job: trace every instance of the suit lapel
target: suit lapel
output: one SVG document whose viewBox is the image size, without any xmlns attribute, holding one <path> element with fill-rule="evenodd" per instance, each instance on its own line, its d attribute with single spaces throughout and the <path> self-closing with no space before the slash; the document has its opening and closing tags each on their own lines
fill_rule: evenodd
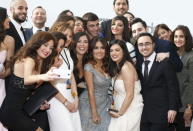
<svg viewBox="0 0 193 131">
<path fill-rule="evenodd" d="M 156 56 L 153 62 L 152 66 L 149 72 L 148 78 L 146 82 L 149 82 L 154 74 L 155 73 L 157 73 L 155 71 L 157 67 L 159 62 L 156 61 Z"/>
</svg>

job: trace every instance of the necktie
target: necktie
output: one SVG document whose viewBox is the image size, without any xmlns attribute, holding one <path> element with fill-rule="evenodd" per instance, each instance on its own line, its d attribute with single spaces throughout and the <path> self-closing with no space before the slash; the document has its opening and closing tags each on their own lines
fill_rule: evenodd
<svg viewBox="0 0 193 131">
<path fill-rule="evenodd" d="M 24 37 L 26 43 L 26 37 L 23 29 L 21 25 L 20 31 L 21 30 Z"/>
<path fill-rule="evenodd" d="M 149 60 L 145 60 L 144 62 L 145 66 L 144 71 L 144 81 L 146 81 L 148 77 L 148 64 L 151 62 Z"/>
<path fill-rule="evenodd" d="M 43 31 L 40 29 L 39 30 L 38 29 L 36 33 Z"/>
</svg>

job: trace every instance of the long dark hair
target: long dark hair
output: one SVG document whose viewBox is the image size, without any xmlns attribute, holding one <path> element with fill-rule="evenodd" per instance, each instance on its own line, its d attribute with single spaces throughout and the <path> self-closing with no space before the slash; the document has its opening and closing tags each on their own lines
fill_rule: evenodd
<svg viewBox="0 0 193 131">
<path fill-rule="evenodd" d="M 13 58 L 12 61 L 12 69 L 14 64 L 17 61 L 21 61 L 25 58 L 29 57 L 33 59 L 34 60 L 36 64 L 35 65 L 35 70 L 38 71 L 39 64 L 39 60 L 37 59 L 38 53 L 37 55 L 37 50 L 44 44 L 51 40 L 53 40 L 54 44 L 54 49 L 53 49 L 51 54 L 45 59 L 44 59 L 42 64 L 40 73 L 46 73 L 49 69 L 53 63 L 54 61 L 54 59 L 57 53 L 56 52 L 56 41 L 54 37 L 48 32 L 39 32 L 35 34 L 31 37 L 31 38 L 17 53 Z"/>
<path fill-rule="evenodd" d="M 90 44 L 89 53 L 89 60 L 88 60 L 93 66 L 97 64 L 97 63 L 94 58 L 93 53 L 93 49 L 94 51 L 97 42 L 101 42 L 105 49 L 105 56 L 102 61 L 103 65 L 102 66 L 102 70 L 106 73 L 108 73 L 108 64 L 109 54 L 109 50 L 107 42 L 105 39 L 98 37 L 94 37 Z"/>
<path fill-rule="evenodd" d="M 4 28 L 4 23 L 7 17 L 8 17 L 7 14 L 7 10 L 5 8 L 1 7 L 0 8 L 0 48 L 1 46 L 2 41 L 3 42 L 6 35 L 6 32 Z"/>
<path fill-rule="evenodd" d="M 177 30 L 181 30 L 183 32 L 185 39 L 185 43 L 184 48 L 186 52 L 190 52 L 192 50 L 193 46 L 193 41 L 191 33 L 188 27 L 183 25 L 178 25 L 174 30 L 172 33 L 171 38 L 171 39 L 174 44 L 174 37 L 175 33 Z"/>
<path fill-rule="evenodd" d="M 122 16 L 117 16 L 113 18 L 111 22 L 111 27 L 115 22 L 115 21 L 119 20 L 123 22 L 124 27 L 122 35 L 123 40 L 127 42 L 131 41 L 130 40 L 131 35 L 128 28 L 128 21 L 126 17 Z M 109 31 L 110 35 L 107 35 L 110 37 L 106 39 L 109 41 L 115 39 L 114 37 L 114 33 L 113 35 L 111 30 Z"/>
<path fill-rule="evenodd" d="M 123 57 L 119 64 L 117 66 L 116 62 L 114 62 L 110 57 L 109 62 L 109 74 L 112 78 L 113 77 L 120 73 L 121 70 L 126 61 L 127 61 L 133 64 L 134 66 L 132 59 L 129 54 L 128 50 L 127 49 L 126 43 L 124 41 L 120 40 L 112 40 L 111 42 L 110 40 L 110 45 L 109 49 L 110 48 L 114 45 L 119 45 L 123 51 Z"/>
<path fill-rule="evenodd" d="M 73 38 L 73 42 L 71 47 L 72 47 L 70 51 L 70 53 L 74 63 L 74 74 L 79 74 L 79 71 L 77 67 L 78 61 L 76 47 L 78 42 L 80 38 L 80 37 L 85 36 L 86 36 L 87 40 L 88 38 L 88 42 L 89 42 L 89 38 L 87 34 L 84 32 L 77 32 L 74 36 Z M 82 66 L 83 68 L 86 63 L 87 63 L 88 59 L 88 53 L 85 53 L 82 60 Z M 89 49 L 89 43 L 88 44 L 88 51 Z"/>
</svg>

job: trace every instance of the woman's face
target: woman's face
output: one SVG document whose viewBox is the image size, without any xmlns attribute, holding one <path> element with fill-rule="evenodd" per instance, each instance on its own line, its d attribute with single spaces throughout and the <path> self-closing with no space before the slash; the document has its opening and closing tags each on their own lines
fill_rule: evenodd
<svg viewBox="0 0 193 131">
<path fill-rule="evenodd" d="M 37 50 L 38 58 L 42 59 L 46 59 L 52 52 L 52 51 L 54 48 L 54 41 L 53 40 L 49 40 L 49 41 L 41 45 L 39 49 Z"/>
<path fill-rule="evenodd" d="M 170 39 L 171 32 L 168 31 L 162 28 L 159 28 L 157 33 L 158 33 L 159 40 L 160 39 L 167 40 L 171 40 Z"/>
<path fill-rule="evenodd" d="M 111 28 L 112 34 L 117 35 L 122 35 L 124 29 L 124 25 L 122 21 L 120 20 L 116 20 L 116 22 L 115 20 L 113 24 L 112 22 Z"/>
<path fill-rule="evenodd" d="M 71 44 L 72 40 L 72 32 L 68 27 L 66 30 L 62 32 L 67 38 L 67 40 L 65 44 L 65 47 L 67 47 Z"/>
<path fill-rule="evenodd" d="M 4 30 L 6 30 L 10 28 L 9 22 L 10 24 L 10 19 L 7 17 L 4 22 L 4 26 L 3 24 L 4 28 Z"/>
<path fill-rule="evenodd" d="M 105 56 L 105 48 L 101 42 L 99 41 L 97 42 L 96 43 L 96 44 L 93 50 L 93 56 L 96 61 L 102 61 Z"/>
<path fill-rule="evenodd" d="M 87 37 L 84 35 L 85 36 L 81 36 L 78 41 L 76 46 L 76 50 L 77 54 L 82 55 L 84 55 L 88 50 L 88 43 L 89 45 Z"/>
<path fill-rule="evenodd" d="M 62 39 L 61 38 L 58 42 L 57 49 L 58 53 L 60 53 L 64 47 L 65 45 L 65 41 Z"/>
<path fill-rule="evenodd" d="M 174 34 L 174 42 L 177 47 L 179 47 L 179 48 L 184 46 L 185 44 L 185 38 L 184 34 L 182 30 L 176 30 Z"/>
<path fill-rule="evenodd" d="M 82 21 L 80 20 L 76 20 L 75 23 L 74 29 L 74 33 L 80 32 L 84 32 L 84 26 Z"/>
<path fill-rule="evenodd" d="M 74 28 L 75 22 L 72 20 L 70 20 L 66 23 L 70 25 L 68 26 L 72 26 L 70 27 Z"/>
<path fill-rule="evenodd" d="M 113 61 L 118 64 L 122 59 L 123 57 L 123 51 L 121 47 L 117 44 L 115 44 L 111 46 L 110 49 L 110 56 L 112 60 Z"/>
</svg>

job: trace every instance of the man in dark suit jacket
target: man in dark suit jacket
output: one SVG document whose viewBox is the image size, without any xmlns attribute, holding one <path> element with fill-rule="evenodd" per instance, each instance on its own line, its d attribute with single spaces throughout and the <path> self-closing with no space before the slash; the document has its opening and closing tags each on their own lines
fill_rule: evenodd
<svg viewBox="0 0 193 131">
<path fill-rule="evenodd" d="M 176 49 L 175 45 L 171 43 L 170 42 L 165 40 L 155 39 L 155 52 L 158 53 L 157 56 L 157 61 L 160 61 L 164 59 L 165 58 L 169 58 L 171 61 L 172 65 L 176 72 L 180 72 L 182 70 L 183 64 L 178 55 Z M 148 32 L 147 26 L 145 21 L 144 21 L 140 18 L 136 18 L 132 20 L 131 25 L 132 35 L 134 43 L 132 44 L 135 44 L 136 39 L 139 34 L 144 32 Z M 142 57 L 138 50 L 137 45 L 135 45 L 135 49 L 136 53 L 137 61 L 141 61 L 139 60 L 143 58 Z"/>
<path fill-rule="evenodd" d="M 156 58 L 156 54 L 154 50 L 155 44 L 154 38 L 153 38 L 151 34 L 147 33 L 141 33 L 137 39 L 137 44 L 139 52 L 143 57 L 143 61 L 139 61 L 137 64 L 137 68 L 140 80 L 141 80 L 142 88 L 142 94 L 144 101 L 144 106 L 142 115 L 141 120 L 141 131 L 169 131 L 169 123 L 173 123 L 178 109 L 180 104 L 180 101 L 178 83 L 177 76 L 174 69 L 172 67 L 169 59 L 167 58 L 159 62 L 155 60 Z M 149 62 L 147 66 L 146 62 Z"/>
<path fill-rule="evenodd" d="M 26 39 L 26 38 L 22 29 L 24 28 L 20 25 L 26 20 L 28 7 L 27 4 L 28 3 L 24 0 L 12 0 L 10 6 L 11 17 L 10 18 L 11 22 L 10 23 L 10 27 L 7 31 L 7 34 L 13 37 L 15 41 L 15 52 L 13 53 L 16 53 L 23 45 L 24 43 L 25 45 Z"/>
<path fill-rule="evenodd" d="M 46 11 L 43 7 L 39 6 L 37 6 L 32 12 L 32 19 L 33 27 L 29 28 L 27 28 L 23 31 L 25 31 L 26 39 L 29 40 L 33 34 L 34 34 L 40 31 L 47 31 L 50 29 L 47 27 L 45 27 L 46 17 L 47 19 L 46 15 Z"/>
</svg>

